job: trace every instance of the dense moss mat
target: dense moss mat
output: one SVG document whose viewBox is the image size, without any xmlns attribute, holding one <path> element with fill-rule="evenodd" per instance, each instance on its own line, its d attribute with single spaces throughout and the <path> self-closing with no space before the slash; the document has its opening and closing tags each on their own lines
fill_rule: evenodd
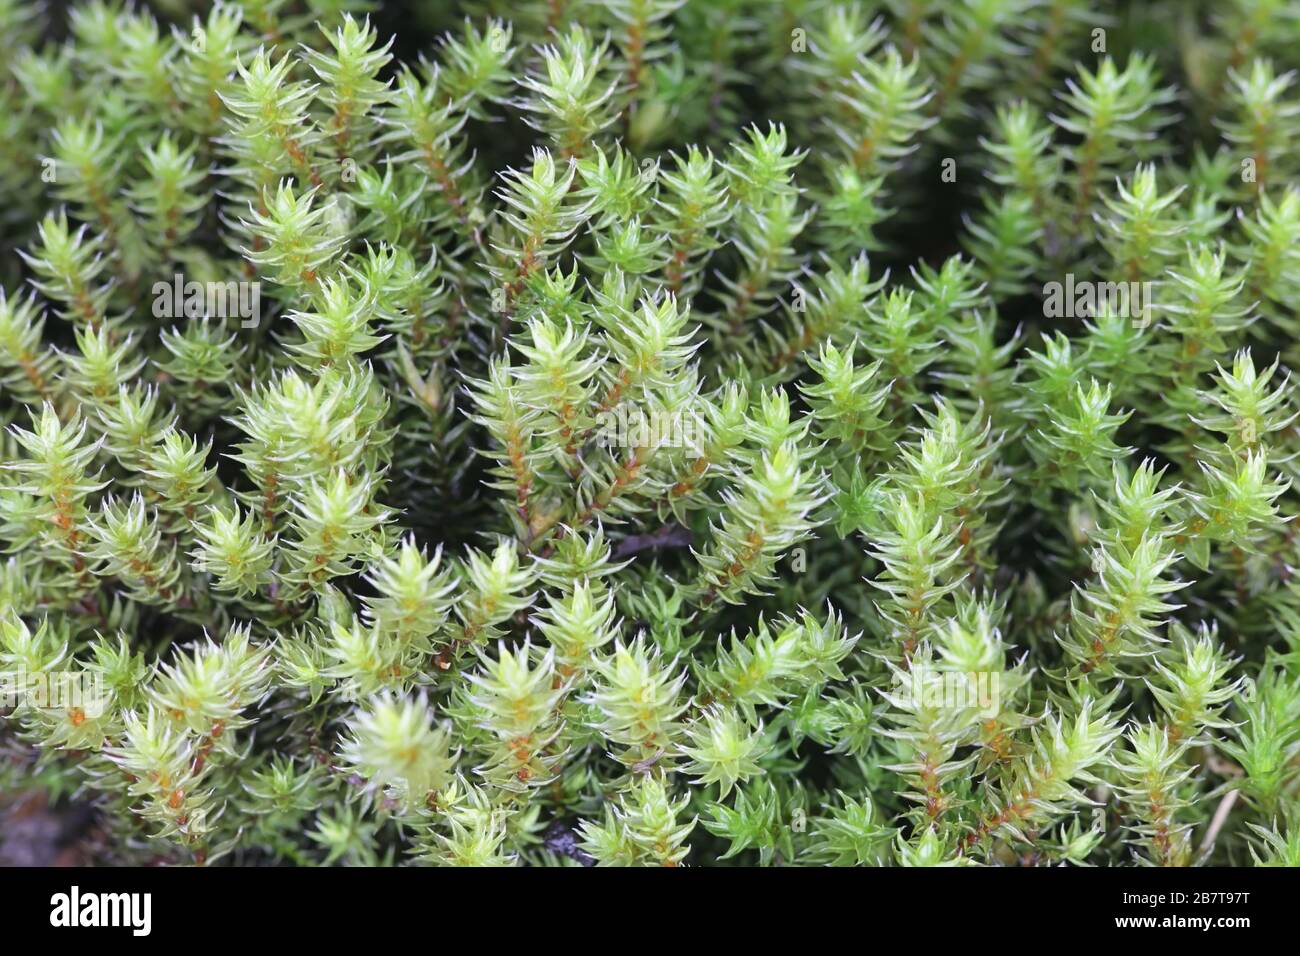
<svg viewBox="0 0 1300 956">
<path fill-rule="evenodd" d="M 1181 865 L 1300 862 L 1300 592 L 1294 584 L 1300 283 L 1299 16 L 1288 2 L 661 0 L 369 3 L 359 0 L 45 4 L 0 3 L 0 422 L 0 665 L 13 692 L 0 702 L 0 785 L 12 800 L 72 800 L 103 862 L 348 864 Z"/>
</svg>

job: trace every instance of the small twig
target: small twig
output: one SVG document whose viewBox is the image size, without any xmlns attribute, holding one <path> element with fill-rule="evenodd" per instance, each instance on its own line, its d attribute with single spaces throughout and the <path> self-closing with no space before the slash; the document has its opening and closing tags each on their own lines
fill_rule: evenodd
<svg viewBox="0 0 1300 956">
<path fill-rule="evenodd" d="M 1234 789 L 1225 794 L 1217 807 L 1198 853 L 1199 859 L 1207 856 L 1238 798 L 1241 791 Z"/>
<path fill-rule="evenodd" d="M 672 522 L 649 534 L 631 535 L 621 541 L 614 550 L 613 557 L 616 560 L 632 556 L 645 550 L 657 550 L 663 548 L 689 547 L 693 542 L 693 535 L 689 528 Z"/>
</svg>

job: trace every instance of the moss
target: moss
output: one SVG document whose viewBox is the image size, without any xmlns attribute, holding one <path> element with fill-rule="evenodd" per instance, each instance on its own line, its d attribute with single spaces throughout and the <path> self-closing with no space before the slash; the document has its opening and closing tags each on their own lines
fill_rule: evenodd
<svg viewBox="0 0 1300 956">
<path fill-rule="evenodd" d="M 0 269 L 0 667 L 18 688 L 0 712 L 3 789 L 86 793 L 106 862 L 760 865 L 1276 863 L 1294 859 L 1300 764 L 1300 561 L 1295 532 L 1299 405 L 1292 385 L 1300 278 L 1295 16 L 1274 4 L 964 0 L 955 4 L 685 0 L 423 3 L 73 4 L 65 20 L 26 0 L 0 0 L 0 200 L 6 256 Z"/>
</svg>

